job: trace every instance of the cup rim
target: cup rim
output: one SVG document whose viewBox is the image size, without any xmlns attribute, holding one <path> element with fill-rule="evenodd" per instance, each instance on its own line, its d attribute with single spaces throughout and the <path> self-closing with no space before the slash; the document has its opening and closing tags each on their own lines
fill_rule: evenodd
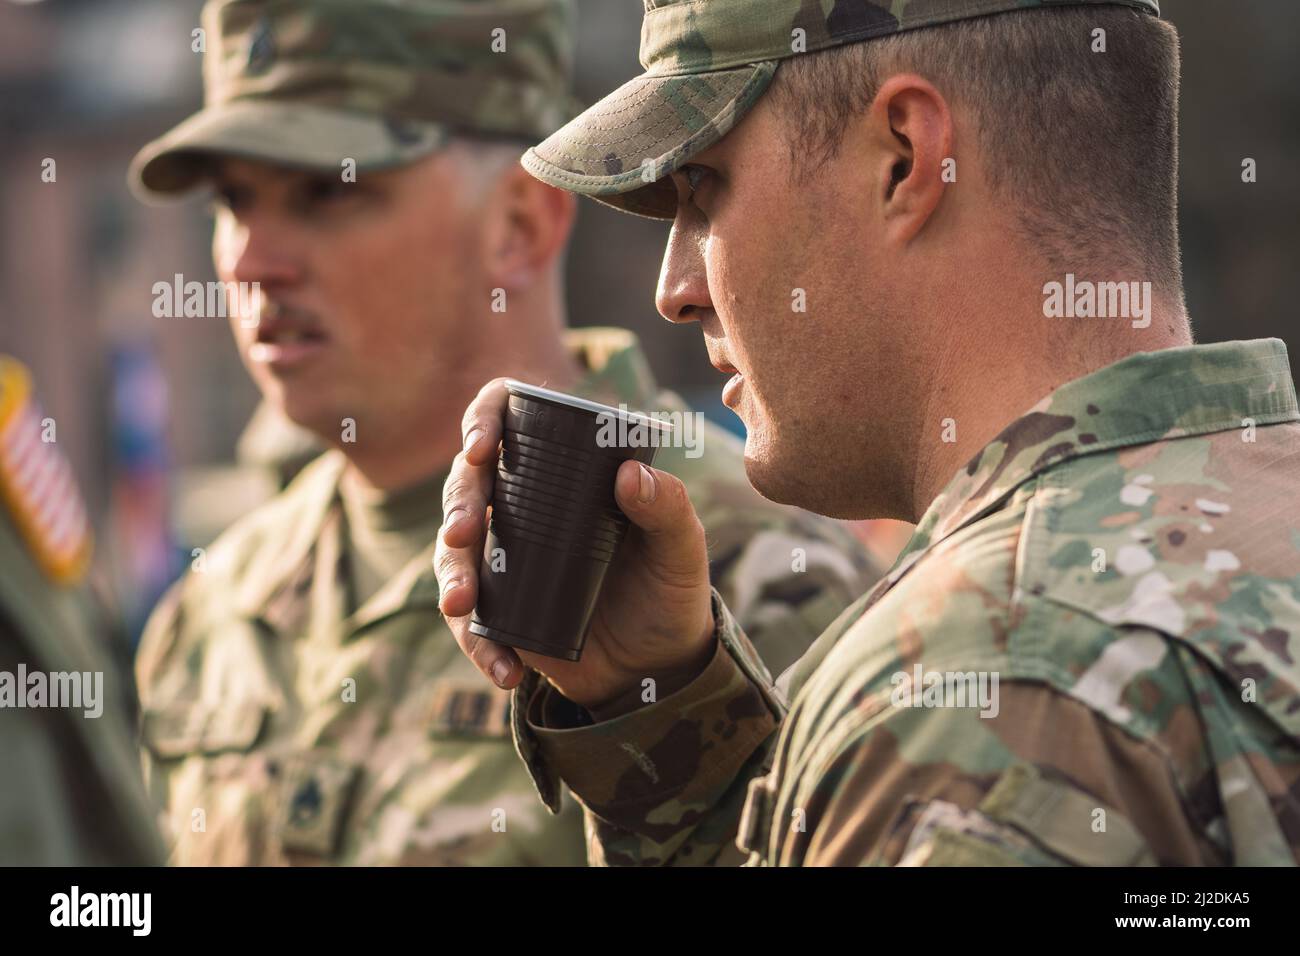
<svg viewBox="0 0 1300 956">
<path fill-rule="evenodd" d="M 662 422 L 636 411 L 619 409 L 573 395 L 529 384 L 512 379 L 506 379 L 505 386 L 508 393 L 515 394 L 602 415 L 611 415 L 670 434 L 674 428 L 670 423 Z"/>
</svg>

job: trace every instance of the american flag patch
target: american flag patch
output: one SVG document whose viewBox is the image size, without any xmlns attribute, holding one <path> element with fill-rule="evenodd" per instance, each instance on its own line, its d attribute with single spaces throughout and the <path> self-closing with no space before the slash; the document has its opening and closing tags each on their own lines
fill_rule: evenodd
<svg viewBox="0 0 1300 956">
<path fill-rule="evenodd" d="M 45 441 L 43 416 L 32 395 L 30 376 L 23 365 L 0 355 L 0 497 L 42 571 L 57 583 L 70 584 L 79 581 L 86 571 L 93 543 L 86 512 L 69 465 L 51 441 Z"/>
</svg>

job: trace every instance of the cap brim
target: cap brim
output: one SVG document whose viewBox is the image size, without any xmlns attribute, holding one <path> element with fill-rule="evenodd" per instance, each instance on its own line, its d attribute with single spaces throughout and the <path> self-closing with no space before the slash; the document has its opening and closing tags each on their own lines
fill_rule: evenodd
<svg viewBox="0 0 1300 956">
<path fill-rule="evenodd" d="M 618 88 L 526 153 L 521 162 L 533 176 L 555 187 L 587 196 L 630 213 L 653 218 L 672 219 L 677 205 L 676 190 L 666 177 L 727 134 L 763 94 L 776 70 L 777 61 L 766 61 L 731 69 L 683 75 L 643 74 Z"/>
<path fill-rule="evenodd" d="M 358 170 L 403 165 L 430 153 L 445 143 L 449 134 L 443 126 L 426 121 L 394 120 L 371 114 L 352 113 L 319 106 L 247 99 L 206 107 L 142 149 L 133 160 L 128 175 L 130 186 L 142 199 L 155 199 L 180 194 L 196 186 L 204 177 L 212 156 L 230 156 L 320 171 L 342 172 L 344 159 L 354 160 Z"/>
</svg>

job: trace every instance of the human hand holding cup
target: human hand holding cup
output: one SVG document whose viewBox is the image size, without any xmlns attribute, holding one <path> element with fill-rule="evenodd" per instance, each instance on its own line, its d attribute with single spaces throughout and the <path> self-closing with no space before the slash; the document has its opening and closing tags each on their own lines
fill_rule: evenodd
<svg viewBox="0 0 1300 956">
<path fill-rule="evenodd" d="M 610 435 L 647 434 L 634 428 L 647 422 L 632 416 L 623 431 L 609 418 L 631 413 L 499 378 L 484 386 L 463 418 L 464 450 L 457 456 L 444 489 L 444 521 L 435 555 L 441 608 L 460 646 L 480 670 L 502 688 L 517 685 L 526 664 L 545 674 L 563 695 L 595 712 L 621 709 L 647 678 L 653 678 L 662 697 L 698 674 L 713 653 L 714 639 L 704 532 L 679 479 L 648 464 L 655 448 L 608 440 Z"/>
</svg>

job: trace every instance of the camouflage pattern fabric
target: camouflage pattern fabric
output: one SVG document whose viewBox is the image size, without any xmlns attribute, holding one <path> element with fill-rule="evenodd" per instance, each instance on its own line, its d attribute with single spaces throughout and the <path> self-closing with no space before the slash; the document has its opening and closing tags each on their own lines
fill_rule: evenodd
<svg viewBox="0 0 1300 956">
<path fill-rule="evenodd" d="M 239 437 L 236 448 L 236 460 L 238 465 L 274 476 L 277 488 L 282 490 L 302 468 L 321 454 L 326 448 L 318 437 L 290 420 L 270 402 L 264 399 L 260 403 Z"/>
<path fill-rule="evenodd" d="M 169 521 L 177 549 L 184 554 L 190 554 L 194 548 L 206 548 L 229 526 L 282 491 L 304 467 L 323 453 L 327 447 L 315 435 L 288 420 L 274 405 L 264 399 L 259 404 L 237 440 L 234 463 L 191 465 L 177 469 L 174 481 Z"/>
<path fill-rule="evenodd" d="M 1158 0 L 646 0 L 639 59 L 647 72 L 621 86 L 526 153 L 522 161 L 530 173 L 553 186 L 589 196 L 621 210 L 654 218 L 673 219 L 677 193 L 667 177 L 729 132 L 766 90 L 782 58 L 984 15 L 1067 5 L 1119 5 L 1159 16 Z"/>
<path fill-rule="evenodd" d="M 19 504 L 0 494 L 0 675 L 0 767 L 0 866 L 43 866 L 150 865 L 162 862 L 163 850 L 141 780 L 134 744 L 134 690 L 128 671 L 120 667 L 111 639 L 112 631 L 83 577 L 84 567 L 74 576 L 59 576 L 39 559 L 32 541 L 21 532 Z M 92 706 L 52 706 L 53 674 L 100 674 L 97 702 Z M 39 416 L 10 415 L 13 379 L 0 374 L 0 447 L 8 447 L 12 427 L 32 429 L 26 439 L 41 447 Z M 18 694 L 30 703 L 31 676 L 39 672 L 48 684 L 40 707 L 18 706 Z M 18 364 L 0 355 L 0 365 L 13 370 Z M 43 455 L 57 455 L 52 444 L 44 446 Z M 47 473 L 43 493 L 54 483 Z M 62 494 L 77 497 L 70 486 Z"/>
<path fill-rule="evenodd" d="M 940 493 L 887 578 L 853 605 L 774 686 L 724 603 L 715 598 L 720 650 L 701 676 L 672 697 L 607 722 L 584 727 L 576 707 L 534 680 L 518 693 L 516 731 L 544 799 L 563 781 L 589 808 L 593 861 L 608 863 L 734 863 L 742 846 L 755 864 L 1295 865 L 1300 858 L 1300 529 L 1294 505 L 1300 488 L 1300 415 L 1283 342 L 1262 340 L 1139 353 L 1058 389 L 1002 432 Z"/>
<path fill-rule="evenodd" d="M 569 92 L 572 72 L 574 17 L 573 0 L 209 0 L 203 11 L 205 108 L 144 148 L 134 160 L 128 179 L 140 198 L 183 192 L 201 181 L 208 154 L 242 157 L 342 175 L 344 159 L 354 160 L 358 171 L 398 166 L 432 153 L 456 133 L 532 140 L 549 134 L 577 110 Z"/>
<path fill-rule="evenodd" d="M 345 460 L 331 451 L 306 468 L 284 493 L 228 530 L 205 556 L 205 567 L 179 582 L 151 619 L 138 659 L 147 775 L 155 797 L 166 810 L 173 862 L 184 864 L 582 864 L 586 856 L 580 808 L 557 793 L 554 818 L 541 807 L 510 740 L 509 694 L 487 685 L 455 643 L 439 611 L 432 541 L 400 573 L 351 615 L 344 610 L 349 584 L 341 538 L 338 487 Z M 766 657 L 778 668 L 796 659 L 872 576 L 852 535 L 837 524 L 763 501 L 745 482 L 740 445 L 734 438 L 710 426 L 698 458 L 685 457 L 686 449 L 661 448 L 657 463 L 683 478 L 708 533 L 713 577 Z M 655 411 L 681 409 L 680 399 L 657 391 L 633 335 L 620 329 L 573 332 L 572 345 L 589 374 L 579 393 L 591 399 Z M 792 562 L 792 549 L 804 549 L 799 571 Z"/>
</svg>

